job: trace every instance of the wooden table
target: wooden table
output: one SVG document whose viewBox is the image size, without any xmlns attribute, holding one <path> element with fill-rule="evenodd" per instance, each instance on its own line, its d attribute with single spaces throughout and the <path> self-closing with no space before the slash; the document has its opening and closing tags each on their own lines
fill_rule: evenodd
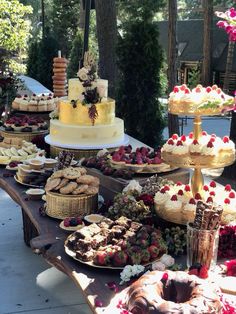
<svg viewBox="0 0 236 314">
<path fill-rule="evenodd" d="M 74 260 L 65 253 L 64 248 L 64 242 L 68 235 L 69 234 L 59 228 L 59 220 L 40 215 L 39 208 L 43 205 L 43 201 L 36 201 L 28 200 L 27 196 L 25 193 L 27 187 L 18 184 L 14 179 L 11 172 L 4 169 L 0 169 L 0 187 L 6 191 L 14 201 L 20 205 L 22 210 L 23 223 L 24 239 L 26 245 L 30 246 L 35 253 L 41 254 L 48 263 L 68 275 L 80 288 L 90 307 L 94 314 L 99 314 L 103 313 L 110 314 L 120 314 L 121 310 L 116 308 L 116 305 L 121 293 L 116 294 L 105 285 L 109 282 L 115 281 L 118 286 L 120 279 L 119 277 L 120 271 L 94 268 L 80 263 Z M 103 302 L 103 308 L 95 307 L 94 300 L 97 298 Z"/>
</svg>

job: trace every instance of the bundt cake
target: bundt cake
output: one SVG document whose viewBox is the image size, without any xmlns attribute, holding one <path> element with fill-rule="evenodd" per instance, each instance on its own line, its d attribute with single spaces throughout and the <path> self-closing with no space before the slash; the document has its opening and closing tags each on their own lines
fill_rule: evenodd
<svg viewBox="0 0 236 314">
<path fill-rule="evenodd" d="M 216 292 L 215 287 L 211 284 L 193 275 L 189 275 L 185 272 L 181 271 L 175 271 L 177 272 L 169 271 L 164 272 L 158 271 L 153 271 L 145 274 L 131 285 L 128 289 L 126 305 L 129 311 L 134 314 L 166 314 L 170 313 L 181 314 L 213 314 L 221 313 L 221 304 L 220 299 Z"/>
</svg>

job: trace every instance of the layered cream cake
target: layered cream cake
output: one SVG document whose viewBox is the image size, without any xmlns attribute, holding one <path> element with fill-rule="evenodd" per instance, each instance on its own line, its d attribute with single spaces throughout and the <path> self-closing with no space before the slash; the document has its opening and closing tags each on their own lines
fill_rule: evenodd
<svg viewBox="0 0 236 314">
<path fill-rule="evenodd" d="M 230 140 L 228 136 L 224 136 L 223 138 L 218 137 L 214 134 L 210 135 L 205 131 L 203 131 L 199 139 L 194 139 L 194 136 L 192 132 L 187 136 L 185 135 L 179 136 L 175 134 L 163 145 L 162 150 L 162 159 L 169 163 L 173 161 L 175 165 L 184 166 L 199 166 L 206 167 L 210 166 L 219 168 L 229 164 L 233 163 L 235 159 L 235 146 L 234 142 Z"/>
<path fill-rule="evenodd" d="M 157 214 L 164 219 L 172 221 L 178 223 L 186 224 L 188 222 L 193 222 L 195 215 L 196 205 L 199 199 L 208 203 L 215 203 L 222 206 L 223 210 L 222 223 L 228 223 L 236 220 L 236 192 L 232 189 L 230 185 L 222 186 L 218 185 L 215 181 L 211 181 L 208 185 L 204 185 L 201 192 L 194 195 L 191 189 L 190 185 L 186 185 L 179 182 L 172 186 L 166 185 L 161 188 L 161 190 L 156 193 L 154 201 Z"/>
<path fill-rule="evenodd" d="M 50 119 L 50 140 L 58 145 L 58 143 L 72 145 L 96 146 L 101 145 L 117 144 L 121 145 L 124 140 L 124 120 L 115 117 L 115 100 L 107 97 L 108 81 L 99 79 L 97 77 L 94 64 L 92 61 L 85 58 L 84 67 L 78 71 L 78 78 L 69 79 L 68 90 L 68 98 L 62 98 L 59 100 L 58 115 L 57 119 Z"/>
<path fill-rule="evenodd" d="M 170 93 L 168 101 L 169 105 L 168 107 L 170 112 L 174 114 L 195 114 L 210 115 L 219 114 L 224 111 L 234 106 L 234 97 L 227 95 L 216 85 L 205 87 L 199 84 L 191 90 L 184 84 L 180 86 L 175 86 L 172 92 Z"/>
</svg>

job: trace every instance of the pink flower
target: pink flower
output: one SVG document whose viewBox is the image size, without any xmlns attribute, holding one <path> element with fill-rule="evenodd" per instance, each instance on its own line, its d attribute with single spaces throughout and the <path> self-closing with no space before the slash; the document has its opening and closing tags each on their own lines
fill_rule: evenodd
<svg viewBox="0 0 236 314">
<path fill-rule="evenodd" d="M 227 273 L 226 271 L 227 276 L 235 276 L 236 278 L 236 259 L 228 261 L 226 261 L 225 264 L 227 268 Z"/>
<path fill-rule="evenodd" d="M 233 18 L 236 17 L 236 10 L 233 8 L 232 7 L 229 11 L 229 16 Z"/>
</svg>

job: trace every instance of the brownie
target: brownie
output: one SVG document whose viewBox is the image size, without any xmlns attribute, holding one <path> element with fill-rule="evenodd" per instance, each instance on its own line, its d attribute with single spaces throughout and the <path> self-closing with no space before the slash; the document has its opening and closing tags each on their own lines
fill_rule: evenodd
<svg viewBox="0 0 236 314">
<path fill-rule="evenodd" d="M 107 238 L 105 236 L 98 234 L 96 235 L 92 238 L 92 240 L 91 245 L 93 249 L 97 249 L 99 246 L 103 246 L 107 244 Z"/>
<path fill-rule="evenodd" d="M 142 226 L 143 225 L 137 222 L 133 221 L 132 221 L 130 226 L 130 230 L 134 231 L 138 231 Z"/>
<path fill-rule="evenodd" d="M 116 225 L 114 226 L 113 226 L 111 230 L 114 234 L 114 237 L 119 239 L 119 237 L 120 239 L 125 232 L 126 232 L 126 228 L 122 226 Z"/>
<path fill-rule="evenodd" d="M 85 238 L 89 240 L 89 238 L 90 240 L 93 234 L 91 232 L 88 228 L 89 227 L 85 227 L 81 229 L 76 231 L 75 233 L 78 240 L 79 239 L 85 239 Z"/>
<path fill-rule="evenodd" d="M 92 261 L 94 257 L 95 253 L 95 251 L 94 250 L 90 250 L 87 252 L 76 251 L 76 258 L 77 258 L 85 262 Z"/>
<path fill-rule="evenodd" d="M 111 229 L 106 229 L 102 228 L 100 234 L 106 237 L 107 239 L 107 243 L 109 243 L 114 236 L 114 234 Z"/>
<path fill-rule="evenodd" d="M 107 228 L 111 228 L 114 224 L 114 221 L 106 217 L 104 217 L 104 218 L 100 224 L 99 223 L 99 227 L 100 225 L 101 224 L 105 224 L 109 227 Z"/>
<path fill-rule="evenodd" d="M 82 251 L 80 252 L 85 252 L 90 250 L 92 249 L 92 245 L 91 244 L 92 238 L 88 240 L 86 239 L 79 239 L 77 240 L 76 249 Z"/>
<path fill-rule="evenodd" d="M 129 240 L 131 238 L 135 237 L 135 235 L 136 235 L 134 231 L 129 230 L 127 231 L 126 232 L 123 236 L 123 237 L 125 240 Z"/>
<path fill-rule="evenodd" d="M 121 216 L 120 218 L 115 221 L 115 223 L 121 226 L 124 226 L 127 230 L 130 226 L 132 221 L 130 221 L 132 220 L 124 216 Z"/>
<path fill-rule="evenodd" d="M 101 230 L 101 228 L 96 224 L 94 223 L 92 224 L 87 227 L 86 228 L 90 231 L 92 236 L 99 233 Z"/>
</svg>

